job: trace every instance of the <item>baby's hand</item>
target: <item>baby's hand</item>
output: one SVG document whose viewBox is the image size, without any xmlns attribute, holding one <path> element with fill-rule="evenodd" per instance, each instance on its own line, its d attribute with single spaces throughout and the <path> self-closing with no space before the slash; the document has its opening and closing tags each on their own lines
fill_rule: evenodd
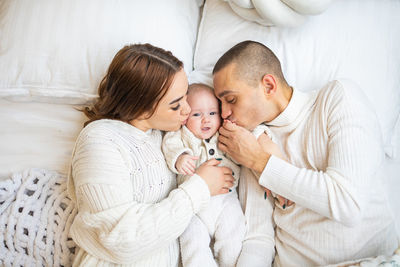
<svg viewBox="0 0 400 267">
<path fill-rule="evenodd" d="M 178 172 L 178 173 L 186 175 L 193 175 L 195 172 L 196 164 L 196 160 L 199 158 L 188 154 L 185 153 L 185 154 L 180 155 L 177 160 L 175 166 Z"/>
</svg>

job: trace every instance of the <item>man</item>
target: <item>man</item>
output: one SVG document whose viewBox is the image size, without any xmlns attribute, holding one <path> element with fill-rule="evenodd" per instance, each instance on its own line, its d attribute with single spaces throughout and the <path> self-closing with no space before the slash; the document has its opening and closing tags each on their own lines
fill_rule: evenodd
<svg viewBox="0 0 400 267">
<path fill-rule="evenodd" d="M 360 90 L 348 81 L 333 81 L 317 92 L 304 93 L 290 87 L 283 76 L 279 60 L 272 51 L 259 42 L 245 41 L 234 46 L 219 59 L 213 70 L 215 94 L 221 101 L 224 123 L 220 130 L 219 148 L 243 166 L 258 174 L 255 179 L 247 175 L 242 175 L 239 194 L 247 218 L 258 217 L 248 225 L 248 231 L 238 263 L 241 266 L 269 266 L 274 256 L 274 244 L 276 252 L 274 266 L 302 266 L 325 265 L 384 254 L 392 254 L 398 245 L 394 224 L 381 179 L 377 174 L 384 157 L 379 127 L 375 114 L 368 109 L 367 100 Z M 264 133 L 258 140 L 249 132 L 262 123 L 267 124 L 280 143 L 275 145 Z M 290 206 L 266 200 L 259 194 L 261 186 L 295 203 Z"/>
</svg>

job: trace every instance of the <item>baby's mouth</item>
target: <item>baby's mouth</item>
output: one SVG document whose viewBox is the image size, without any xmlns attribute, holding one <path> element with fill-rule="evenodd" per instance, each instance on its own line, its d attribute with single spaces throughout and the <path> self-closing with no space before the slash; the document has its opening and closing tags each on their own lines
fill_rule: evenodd
<svg viewBox="0 0 400 267">
<path fill-rule="evenodd" d="M 204 127 L 200 129 L 205 132 L 206 131 L 210 130 L 212 128 L 208 127 Z"/>
</svg>

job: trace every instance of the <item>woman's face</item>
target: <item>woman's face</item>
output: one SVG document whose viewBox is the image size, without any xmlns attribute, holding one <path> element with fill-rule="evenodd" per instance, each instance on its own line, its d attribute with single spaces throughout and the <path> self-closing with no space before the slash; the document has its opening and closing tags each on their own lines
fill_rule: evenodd
<svg viewBox="0 0 400 267">
<path fill-rule="evenodd" d="M 183 69 L 175 74 L 174 78 L 170 87 L 167 92 L 162 99 L 161 99 L 157 108 L 153 115 L 150 118 L 146 119 L 149 128 L 162 130 L 165 131 L 176 131 L 180 129 L 185 123 L 191 110 L 187 102 L 187 96 L 188 82 L 187 77 Z"/>
</svg>

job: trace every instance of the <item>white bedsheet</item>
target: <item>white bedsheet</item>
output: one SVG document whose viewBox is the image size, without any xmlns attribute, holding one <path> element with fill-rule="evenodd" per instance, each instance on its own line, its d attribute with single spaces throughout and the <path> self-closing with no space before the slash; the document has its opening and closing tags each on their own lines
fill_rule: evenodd
<svg viewBox="0 0 400 267">
<path fill-rule="evenodd" d="M 61 173 L 66 173 L 75 140 L 81 129 L 85 120 L 84 114 L 76 110 L 70 105 L 64 105 L 40 103 L 11 102 L 0 98 L 0 179 L 8 178 L 12 172 L 19 172 L 25 169 L 35 167 L 57 171 Z"/>
</svg>

